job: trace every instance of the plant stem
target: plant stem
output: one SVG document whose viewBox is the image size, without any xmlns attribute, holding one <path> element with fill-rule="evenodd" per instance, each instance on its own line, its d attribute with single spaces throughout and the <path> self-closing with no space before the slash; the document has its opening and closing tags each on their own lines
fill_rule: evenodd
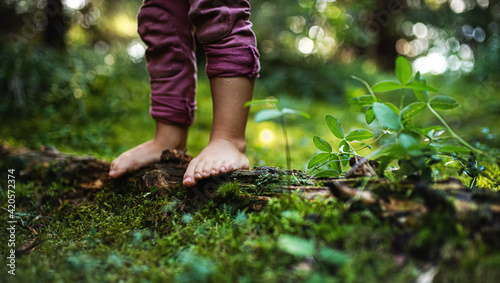
<svg viewBox="0 0 500 283">
<path fill-rule="evenodd" d="M 344 140 L 348 146 L 351 151 L 352 149 L 353 155 L 360 156 L 360 157 L 362 156 L 358 154 L 355 150 L 353 146 L 344 138 L 343 142 Z"/>
<path fill-rule="evenodd" d="M 370 146 L 376 143 L 384 134 L 383 132 L 381 135 L 380 135 L 369 144 L 358 149 L 358 151 L 360 151 L 366 148 L 370 148 L 371 150 L 371 147 Z"/>
<path fill-rule="evenodd" d="M 367 82 L 362 79 L 355 76 L 351 76 L 351 78 L 352 78 L 359 81 L 365 85 L 365 86 L 368 90 L 370 94 L 374 99 L 375 102 L 376 100 L 376 96 Z"/>
<path fill-rule="evenodd" d="M 291 170 L 291 158 L 290 149 L 289 145 L 287 132 L 285 120 L 284 113 L 281 113 L 280 117 L 280 121 L 283 133 L 286 149 L 286 154 L 287 170 Z M 281 110 L 277 105 L 277 100 L 276 100 L 272 102 L 273 107 L 277 110 L 281 112 Z"/>
<path fill-rule="evenodd" d="M 403 94 L 402 92 L 400 103 L 400 107 L 399 107 L 402 111 L 404 104 L 405 92 L 405 88 L 402 89 Z"/>
<path fill-rule="evenodd" d="M 427 104 L 427 105 L 429 109 L 440 121 L 445 127 L 451 135 L 466 147 L 472 151 L 478 153 L 478 154 L 487 155 L 487 153 L 475 148 L 468 143 L 455 133 L 443 118 L 429 105 L 431 104 Z"/>
<path fill-rule="evenodd" d="M 286 154 L 287 170 L 291 170 L 291 157 L 289 144 L 288 140 L 285 118 L 283 114 L 280 116 L 281 127 L 282 125 L 283 134 L 285 142 L 286 150 Z"/>
</svg>

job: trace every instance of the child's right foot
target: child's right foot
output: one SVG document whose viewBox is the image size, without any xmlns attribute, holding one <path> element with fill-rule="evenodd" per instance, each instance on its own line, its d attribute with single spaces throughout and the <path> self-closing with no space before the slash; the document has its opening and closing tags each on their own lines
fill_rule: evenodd
<svg viewBox="0 0 500 283">
<path fill-rule="evenodd" d="M 186 187 L 193 187 L 199 180 L 220 174 L 228 173 L 240 169 L 249 169 L 249 162 L 245 154 L 246 144 L 244 141 L 239 143 L 231 140 L 213 138 L 205 149 L 195 158 L 190 162 L 183 179 L 183 185 Z"/>
<path fill-rule="evenodd" d="M 111 165 L 109 175 L 112 178 L 117 178 L 147 165 L 160 161 L 162 152 L 167 149 L 173 149 L 186 150 L 187 134 L 188 128 L 184 126 L 172 125 L 168 125 L 157 121 L 156 135 L 154 139 L 137 146 L 123 153 L 112 162 Z"/>
</svg>

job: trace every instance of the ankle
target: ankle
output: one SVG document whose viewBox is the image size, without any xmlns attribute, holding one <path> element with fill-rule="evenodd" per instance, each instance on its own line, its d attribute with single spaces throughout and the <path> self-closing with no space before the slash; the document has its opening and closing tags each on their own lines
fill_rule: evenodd
<svg viewBox="0 0 500 283">
<path fill-rule="evenodd" d="M 211 137 L 210 142 L 211 143 L 217 142 L 219 141 L 228 142 L 230 143 L 237 149 L 241 152 L 244 153 L 246 152 L 246 148 L 247 146 L 245 138 L 235 138 L 231 137 L 215 136 L 216 137 Z"/>
<path fill-rule="evenodd" d="M 155 147 L 159 148 L 163 150 L 170 149 L 176 149 L 184 151 L 188 150 L 187 149 L 187 142 L 184 140 L 182 140 L 177 137 L 173 136 L 169 136 L 168 138 L 160 138 L 156 137 L 153 139 L 151 141 Z"/>
<path fill-rule="evenodd" d="M 177 149 L 187 151 L 187 146 L 188 126 L 179 125 L 175 125 L 165 124 L 157 121 L 156 133 L 154 139 L 151 141 L 157 146 L 166 149 Z"/>
</svg>

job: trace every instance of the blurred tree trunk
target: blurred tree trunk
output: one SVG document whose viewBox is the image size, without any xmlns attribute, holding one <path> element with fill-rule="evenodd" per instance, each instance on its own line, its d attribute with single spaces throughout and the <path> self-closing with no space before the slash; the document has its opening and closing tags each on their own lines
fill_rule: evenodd
<svg viewBox="0 0 500 283">
<path fill-rule="evenodd" d="M 381 29 L 380 36 L 375 48 L 376 55 L 375 58 L 377 66 L 387 71 L 391 71 L 395 69 L 394 63 L 399 53 L 396 50 L 396 43 L 399 38 L 395 32 L 394 34 L 395 26 L 394 20 L 386 27 Z"/>
<path fill-rule="evenodd" d="M 63 14 L 64 10 L 61 0 L 49 0 L 44 10 L 47 16 L 47 27 L 43 34 L 43 42 L 53 47 L 60 48 L 65 48 L 65 37 L 67 30 L 67 26 L 65 23 Z"/>
<path fill-rule="evenodd" d="M 397 18 L 405 13 L 405 10 L 402 5 L 398 6 L 393 6 L 394 0 L 384 0 L 379 2 L 378 9 L 373 14 L 373 22 L 378 23 L 379 31 L 378 40 L 375 44 L 373 51 L 375 54 L 371 57 L 375 59 L 377 66 L 387 71 L 391 71 L 394 70 L 394 62 L 398 55 L 396 48 L 396 43 L 399 38 L 397 31 Z"/>
</svg>

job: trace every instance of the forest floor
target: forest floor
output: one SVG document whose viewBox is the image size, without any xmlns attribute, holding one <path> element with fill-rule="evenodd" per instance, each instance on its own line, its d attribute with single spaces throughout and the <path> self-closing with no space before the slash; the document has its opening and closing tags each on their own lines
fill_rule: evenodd
<svg viewBox="0 0 500 283">
<path fill-rule="evenodd" d="M 4 263 L 0 269 L 4 282 L 362 282 L 497 282 L 500 277 L 500 194 L 489 190 L 465 188 L 458 179 L 450 179 L 430 185 L 411 180 L 396 182 L 360 175 L 344 179 L 314 179 L 299 171 L 285 171 L 269 167 L 240 172 L 202 184 L 194 189 L 187 189 L 175 183 L 185 163 L 181 159 L 163 158 L 162 163 L 146 168 L 119 181 L 110 181 L 103 177 L 109 164 L 90 157 L 81 157 L 62 154 L 50 148 L 39 151 L 11 148 L 3 145 L 0 168 L 4 177 L 0 182 L 3 191 L 0 241 L 3 259 L 10 257 L 8 221 L 15 220 L 15 277 L 6 273 L 13 269 Z M 11 220 L 8 206 L 8 175 L 15 176 L 15 209 Z"/>
</svg>

